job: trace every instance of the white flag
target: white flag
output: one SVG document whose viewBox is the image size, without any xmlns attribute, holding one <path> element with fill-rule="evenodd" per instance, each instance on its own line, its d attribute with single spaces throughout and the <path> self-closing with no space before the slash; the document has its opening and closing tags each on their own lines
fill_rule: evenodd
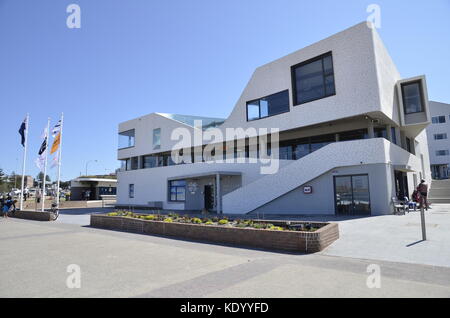
<svg viewBox="0 0 450 318">
<path fill-rule="evenodd" d="M 41 137 L 43 140 L 43 141 L 40 148 L 38 153 L 38 157 L 35 161 L 36 164 L 38 168 L 42 171 L 44 170 L 45 161 L 46 153 L 48 146 L 47 144 L 48 136 L 47 128 L 45 128 Z"/>
<path fill-rule="evenodd" d="M 59 165 L 59 152 L 56 152 L 56 153 L 53 158 L 52 160 L 51 167 L 52 168 L 53 168 Z"/>
<path fill-rule="evenodd" d="M 53 128 L 52 131 L 52 136 L 54 139 L 59 132 L 60 132 L 61 128 L 61 118 Z"/>
</svg>

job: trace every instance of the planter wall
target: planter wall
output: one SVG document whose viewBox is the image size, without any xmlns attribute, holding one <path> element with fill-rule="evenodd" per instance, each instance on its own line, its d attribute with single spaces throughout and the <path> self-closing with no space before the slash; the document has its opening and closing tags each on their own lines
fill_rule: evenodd
<svg viewBox="0 0 450 318">
<path fill-rule="evenodd" d="M 44 211 L 45 212 L 37 211 L 16 211 L 13 213 L 8 215 L 11 217 L 23 219 L 35 220 L 40 221 L 52 221 L 52 214 L 53 213 Z"/>
<path fill-rule="evenodd" d="M 240 228 L 221 226 L 202 225 L 186 223 L 171 223 L 159 221 L 154 221 L 125 217 L 111 216 L 95 214 L 90 216 L 90 224 L 92 227 L 138 233 L 166 236 L 218 243 L 222 243 L 240 246 L 244 246 L 286 251 L 311 253 L 320 251 L 339 238 L 338 223 L 321 223 L 317 222 L 312 224 L 319 224 L 323 226 L 315 232 L 291 231 L 281 231 L 246 228 Z M 277 221 L 278 225 L 286 224 L 286 222 Z"/>
</svg>

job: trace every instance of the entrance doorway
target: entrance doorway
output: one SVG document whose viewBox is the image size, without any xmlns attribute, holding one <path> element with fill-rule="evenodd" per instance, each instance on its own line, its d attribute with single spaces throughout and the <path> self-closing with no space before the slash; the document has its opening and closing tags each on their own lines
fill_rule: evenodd
<svg viewBox="0 0 450 318">
<path fill-rule="evenodd" d="M 394 173 L 395 189 L 397 198 L 400 200 L 404 200 L 405 196 L 409 198 L 408 186 L 407 173 L 402 171 L 395 170 Z"/>
<path fill-rule="evenodd" d="M 205 185 L 204 188 L 204 206 L 205 210 L 212 210 L 214 202 L 214 198 L 213 187 L 212 185 Z"/>
<path fill-rule="evenodd" d="M 334 177 L 335 196 L 336 208 L 335 206 L 336 215 L 370 215 L 371 213 L 368 175 L 352 175 L 348 176 L 338 176 Z"/>
</svg>

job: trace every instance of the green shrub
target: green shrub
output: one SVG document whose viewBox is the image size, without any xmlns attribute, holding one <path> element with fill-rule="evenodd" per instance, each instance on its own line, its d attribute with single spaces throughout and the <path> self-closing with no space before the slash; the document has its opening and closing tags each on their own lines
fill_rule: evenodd
<svg viewBox="0 0 450 318">
<path fill-rule="evenodd" d="M 116 216 L 120 215 L 116 212 L 111 212 L 106 215 L 110 216 Z"/>
<path fill-rule="evenodd" d="M 258 229 L 264 229 L 265 227 L 265 225 L 261 223 L 253 223 L 252 226 L 253 228 Z"/>
<path fill-rule="evenodd" d="M 228 220 L 226 219 L 222 219 L 218 221 L 219 226 L 220 225 L 223 225 L 228 224 Z"/>
<path fill-rule="evenodd" d="M 267 229 L 272 230 L 283 231 L 284 229 L 283 228 L 278 226 L 273 226 L 273 225 Z"/>
<path fill-rule="evenodd" d="M 147 220 L 154 220 L 158 217 L 154 215 L 147 215 L 143 217 Z"/>
<path fill-rule="evenodd" d="M 200 224 L 202 223 L 202 220 L 199 218 L 193 218 L 191 221 L 193 222 L 191 223 Z"/>
<path fill-rule="evenodd" d="M 173 221 L 174 220 L 170 217 L 168 217 L 163 220 L 165 222 L 172 223 Z"/>
<path fill-rule="evenodd" d="M 215 223 L 213 222 L 210 220 L 209 220 L 204 224 L 207 225 L 212 225 Z"/>
</svg>

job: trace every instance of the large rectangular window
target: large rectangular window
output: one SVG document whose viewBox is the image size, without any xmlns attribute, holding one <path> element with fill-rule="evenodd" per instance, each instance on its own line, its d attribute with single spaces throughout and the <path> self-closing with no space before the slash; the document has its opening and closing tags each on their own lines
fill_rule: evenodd
<svg viewBox="0 0 450 318">
<path fill-rule="evenodd" d="M 135 130 L 133 129 L 130 130 L 122 132 L 119 133 L 118 146 L 119 149 L 127 148 L 129 147 L 133 147 L 135 144 Z"/>
<path fill-rule="evenodd" d="M 336 215 L 371 215 L 370 201 L 369 180 L 368 175 L 352 175 L 350 176 L 338 176 L 334 177 L 335 198 L 336 208 Z"/>
<path fill-rule="evenodd" d="M 161 146 L 161 129 L 159 128 L 155 129 L 153 129 L 153 149 L 159 149 Z"/>
<path fill-rule="evenodd" d="M 421 81 L 416 81 L 412 82 L 405 83 L 401 85 L 402 94 L 404 110 L 404 113 L 407 114 L 422 112 L 424 111 L 423 105 L 424 101 L 422 92 Z"/>
<path fill-rule="evenodd" d="M 335 87 L 332 54 L 330 52 L 320 56 L 293 66 L 292 66 L 291 70 L 293 90 L 293 101 L 294 105 L 298 105 L 304 103 L 330 96 L 335 94 Z"/>
<path fill-rule="evenodd" d="M 445 123 L 446 121 L 446 117 L 444 116 L 434 116 L 436 117 L 432 117 L 432 123 L 434 124 Z"/>
<path fill-rule="evenodd" d="M 247 102 L 247 121 L 259 119 L 275 115 L 289 111 L 289 94 L 287 90 L 277 93 L 255 100 Z"/>
<path fill-rule="evenodd" d="M 185 180 L 172 180 L 174 181 L 169 181 L 169 201 L 176 202 L 184 202 L 185 200 L 185 190 L 186 184 Z"/>
</svg>

